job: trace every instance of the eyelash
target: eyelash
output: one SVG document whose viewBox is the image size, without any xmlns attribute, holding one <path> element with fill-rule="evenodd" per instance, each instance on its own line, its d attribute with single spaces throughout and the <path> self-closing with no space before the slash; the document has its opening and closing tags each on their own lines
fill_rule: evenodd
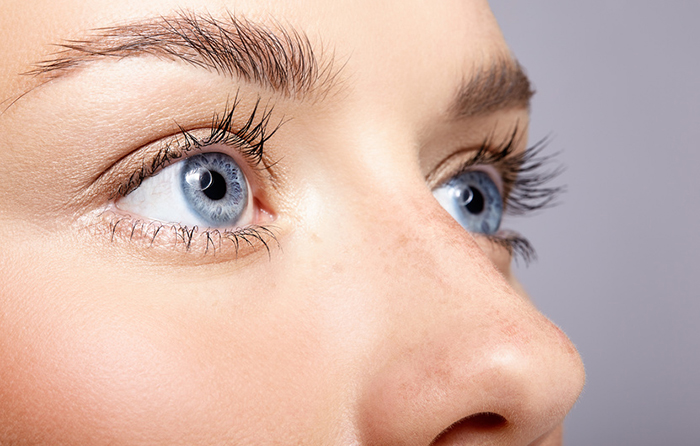
<svg viewBox="0 0 700 446">
<path fill-rule="evenodd" d="M 265 170 L 271 170 L 272 164 L 265 158 L 264 147 L 265 143 L 276 133 L 282 123 L 268 131 L 273 108 L 261 109 L 261 99 L 258 99 L 245 124 L 239 128 L 234 128 L 234 114 L 240 102 L 238 95 L 234 99 L 232 105 L 227 105 L 223 114 L 215 113 L 212 119 L 210 134 L 205 138 L 201 138 L 179 126 L 181 139 L 166 145 L 147 161 L 123 183 L 118 187 L 116 197 L 125 196 L 141 185 L 145 179 L 150 177 L 164 167 L 194 151 L 198 151 L 205 147 L 221 144 L 234 149 L 243 156 L 250 165 L 255 166 L 263 165 Z"/>
<path fill-rule="evenodd" d="M 217 144 L 233 149 L 244 157 L 247 164 L 253 167 L 264 166 L 259 169 L 271 172 L 273 165 L 265 156 L 264 145 L 278 130 L 282 122 L 271 128 L 270 124 L 273 108 L 261 108 L 261 99 L 257 100 L 245 123 L 239 127 L 234 127 L 234 115 L 241 101 L 237 94 L 232 103 L 227 104 L 222 114 L 215 113 L 212 119 L 209 134 L 202 138 L 178 125 L 180 131 L 179 138 L 166 144 L 156 153 L 145 160 L 139 169 L 132 173 L 127 180 L 119 185 L 112 199 L 126 196 L 140 186 L 142 182 L 170 164 L 192 153 Z M 272 227 L 257 225 L 232 230 L 210 229 L 199 231 L 199 227 L 189 227 L 182 225 L 149 221 L 116 215 L 109 223 L 110 240 L 114 242 L 118 229 L 126 232 L 130 241 L 136 237 L 143 238 L 152 246 L 158 236 L 169 233 L 173 236 L 176 244 L 180 243 L 189 252 L 195 235 L 206 240 L 205 253 L 219 249 L 225 241 L 231 242 L 235 248 L 236 257 L 241 246 L 249 246 L 262 245 L 270 256 L 270 241 L 278 243 Z M 125 228 L 118 227 L 125 224 L 129 225 Z"/>
<path fill-rule="evenodd" d="M 189 227 L 177 224 L 169 224 L 119 217 L 109 223 L 111 241 L 114 242 L 118 226 L 123 222 L 128 222 L 129 226 L 125 231 L 130 232 L 129 240 L 133 240 L 135 236 L 144 237 L 151 246 L 155 243 L 155 239 L 159 236 L 169 232 L 175 239 L 175 243 L 181 243 L 188 252 L 196 235 L 206 239 L 204 250 L 205 255 L 209 253 L 210 249 L 214 252 L 222 247 L 225 241 L 231 242 L 235 249 L 235 256 L 237 257 L 241 246 L 248 246 L 254 249 L 258 244 L 265 248 L 269 258 L 271 256 L 270 247 L 270 241 L 274 242 L 279 246 L 276 236 L 271 227 L 258 225 L 232 230 L 206 229 L 199 233 L 197 227 Z"/>
<path fill-rule="evenodd" d="M 557 198 L 565 189 L 561 186 L 546 186 L 563 171 L 560 166 L 548 169 L 555 155 L 545 156 L 541 153 L 548 141 L 543 139 L 522 152 L 515 153 L 520 128 L 516 127 L 504 142 L 494 146 L 490 139 L 485 140 L 470 159 L 463 163 L 454 175 L 458 175 L 481 165 L 494 166 L 500 174 L 503 185 L 504 205 L 505 212 L 510 215 L 523 215 L 552 206 Z M 208 136 L 201 138 L 179 126 L 181 138 L 167 144 L 147 160 L 118 187 L 114 198 L 125 196 L 140 186 L 142 182 L 166 166 L 191 153 L 216 144 L 222 144 L 237 150 L 252 167 L 263 165 L 262 170 L 271 171 L 273 164 L 265 157 L 264 146 L 280 127 L 283 121 L 268 131 L 273 108 L 261 108 L 261 99 L 258 99 L 243 126 L 234 129 L 234 114 L 240 102 L 237 94 L 231 105 L 227 105 L 222 114 L 214 113 Z M 256 242 L 263 246 L 270 256 L 269 239 L 279 244 L 271 228 L 266 226 L 251 226 L 233 230 L 206 229 L 197 235 L 206 239 L 205 253 L 209 252 L 210 246 L 216 251 L 226 239 L 234 244 L 237 256 L 240 245 L 244 244 L 252 246 Z M 137 235 L 150 239 L 151 246 L 159 235 L 170 231 L 188 251 L 199 228 L 117 217 L 109 224 L 111 241 L 115 239 L 118 226 L 129 220 L 128 232 L 130 241 Z M 520 259 L 527 265 L 536 259 L 536 251 L 528 240 L 516 232 L 500 230 L 497 234 L 484 235 L 489 241 L 506 249 L 518 264 Z"/>
<path fill-rule="evenodd" d="M 519 130 L 517 126 L 503 143 L 495 145 L 488 139 L 483 142 L 474 155 L 461 166 L 456 175 L 472 170 L 475 166 L 484 165 L 494 166 L 500 174 L 503 185 L 504 211 L 507 215 L 520 216 L 556 205 L 558 196 L 566 190 L 563 186 L 549 186 L 548 184 L 563 172 L 563 168 L 554 162 L 555 155 L 541 155 L 549 142 L 547 138 L 543 139 L 521 152 L 515 152 Z M 517 263 L 521 260 L 527 266 L 538 257 L 530 241 L 514 231 L 500 230 L 496 234 L 482 235 L 493 243 L 505 248 Z"/>
</svg>

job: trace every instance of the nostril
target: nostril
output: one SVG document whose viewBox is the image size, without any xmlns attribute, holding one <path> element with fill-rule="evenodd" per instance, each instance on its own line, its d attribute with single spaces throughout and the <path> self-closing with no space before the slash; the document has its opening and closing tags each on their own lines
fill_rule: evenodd
<svg viewBox="0 0 700 446">
<path fill-rule="evenodd" d="M 461 440 L 463 441 L 480 433 L 493 432 L 505 428 L 508 422 L 504 417 L 498 414 L 490 412 L 477 413 L 461 419 L 448 427 L 444 430 L 431 442 L 431 446 L 435 446 L 445 444 L 461 444 Z"/>
<path fill-rule="evenodd" d="M 491 429 L 503 427 L 507 424 L 507 420 L 505 418 L 498 414 L 490 412 L 486 412 L 482 413 L 478 413 L 465 418 L 452 425 L 451 427 L 468 427 L 478 429 Z"/>
</svg>

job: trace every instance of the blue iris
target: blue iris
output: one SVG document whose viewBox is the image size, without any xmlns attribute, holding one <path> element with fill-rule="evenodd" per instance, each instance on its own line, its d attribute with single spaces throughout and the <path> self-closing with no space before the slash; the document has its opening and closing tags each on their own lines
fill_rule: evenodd
<svg viewBox="0 0 700 446">
<path fill-rule="evenodd" d="M 240 168 L 232 158 L 222 153 L 211 152 L 193 156 L 183 161 L 184 165 L 181 171 L 180 180 L 181 188 L 190 210 L 212 227 L 233 226 L 245 210 L 248 202 L 248 190 L 245 178 Z"/>
<path fill-rule="evenodd" d="M 503 203 L 500 191 L 489 175 L 485 172 L 477 170 L 462 172 L 434 190 L 434 195 L 438 201 L 458 223 L 470 232 L 488 234 L 494 234 L 499 228 L 503 212 Z"/>
</svg>

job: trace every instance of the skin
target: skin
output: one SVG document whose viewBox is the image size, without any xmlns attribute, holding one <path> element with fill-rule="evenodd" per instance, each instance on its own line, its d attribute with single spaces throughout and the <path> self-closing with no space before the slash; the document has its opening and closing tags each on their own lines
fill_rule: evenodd
<svg viewBox="0 0 700 446">
<path fill-rule="evenodd" d="M 517 124 L 519 150 L 524 150 L 528 110 L 514 106 L 458 120 L 445 118 L 456 88 L 480 66 L 511 57 L 486 1 L 213 1 L 183 0 L 26 2 L 10 0 L 0 5 L 0 101 L 0 178 L 0 401 L 0 444 L 17 445 L 472 445 L 561 445 L 561 423 L 583 388 L 582 360 L 567 337 L 532 305 L 511 273 L 509 253 L 480 235 L 468 233 L 439 206 L 426 179 L 444 160 L 466 158 L 484 139 L 505 140 Z M 264 148 L 276 164 L 274 176 L 260 172 L 235 155 L 248 176 L 256 200 L 253 224 L 269 224 L 276 238 L 241 246 L 237 254 L 231 242 L 211 254 L 199 238 L 189 250 L 167 233 L 154 244 L 119 230 L 111 236 L 107 219 L 121 214 L 114 206 L 115 182 L 102 175 L 117 163 L 116 177 L 129 176 L 118 160 L 138 159 L 149 143 L 178 134 L 177 124 L 193 129 L 204 128 L 238 90 L 241 102 L 240 116 L 247 116 L 256 98 L 275 105 L 271 122 L 285 121 Z M 239 79 L 161 58 L 143 57 L 100 62 L 39 86 L 36 77 L 21 76 L 53 51 L 49 44 L 84 37 L 90 29 L 186 11 L 220 14 L 227 10 L 259 22 L 289 24 L 304 32 L 322 57 L 334 59 L 335 86 L 302 101 Z"/>
</svg>

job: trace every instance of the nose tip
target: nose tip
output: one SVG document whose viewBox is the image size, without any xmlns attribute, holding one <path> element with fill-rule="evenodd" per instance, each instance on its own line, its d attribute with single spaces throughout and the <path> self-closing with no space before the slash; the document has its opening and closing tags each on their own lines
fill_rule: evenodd
<svg viewBox="0 0 700 446">
<path fill-rule="evenodd" d="M 537 335 L 550 339 L 535 339 L 509 334 L 499 340 L 485 330 L 479 335 L 472 333 L 454 337 L 441 333 L 443 340 L 425 339 L 421 346 L 409 348 L 400 355 L 387 359 L 382 367 L 372 376 L 363 401 L 362 425 L 367 445 L 436 445 L 501 444 L 528 445 L 557 427 L 577 398 L 583 383 L 583 372 L 578 354 L 572 353 L 568 338 L 564 344 L 554 329 L 546 329 L 545 333 Z M 486 341 L 481 348 L 477 346 L 479 341 Z"/>
</svg>

